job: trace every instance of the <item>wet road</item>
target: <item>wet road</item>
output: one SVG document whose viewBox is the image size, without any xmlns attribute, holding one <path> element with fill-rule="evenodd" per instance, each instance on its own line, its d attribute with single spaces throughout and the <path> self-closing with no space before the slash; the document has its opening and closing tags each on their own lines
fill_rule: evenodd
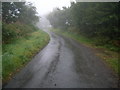
<svg viewBox="0 0 120 90">
<path fill-rule="evenodd" d="M 23 69 L 17 74 L 13 78 L 5 87 L 8 88 L 107 88 L 116 87 L 117 83 L 117 81 L 111 70 L 107 68 L 99 58 L 95 56 L 93 51 L 89 48 L 84 46 L 85 45 L 80 44 L 73 40 L 56 34 L 52 32 L 48 33 L 50 34 L 51 39 L 48 45 L 40 52 L 34 57 L 32 61 L 27 64 L 24 69 Z"/>
</svg>

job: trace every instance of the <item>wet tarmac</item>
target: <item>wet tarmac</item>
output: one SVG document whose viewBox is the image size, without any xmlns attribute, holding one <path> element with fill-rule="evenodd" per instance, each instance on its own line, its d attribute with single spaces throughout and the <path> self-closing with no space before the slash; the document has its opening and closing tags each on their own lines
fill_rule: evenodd
<svg viewBox="0 0 120 90">
<path fill-rule="evenodd" d="M 31 60 L 20 72 L 15 75 L 12 79 L 5 87 L 6 88 L 106 88 L 117 87 L 117 79 L 114 75 L 112 71 L 102 62 L 102 60 L 95 55 L 91 48 L 89 48 L 73 40 L 54 33 L 53 32 L 49 32 L 50 38 L 51 38 L 49 44 Z"/>
</svg>

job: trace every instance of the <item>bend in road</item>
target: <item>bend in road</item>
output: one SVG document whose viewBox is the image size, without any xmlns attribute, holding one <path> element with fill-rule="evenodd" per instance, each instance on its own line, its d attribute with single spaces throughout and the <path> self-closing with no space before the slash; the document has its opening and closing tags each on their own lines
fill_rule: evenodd
<svg viewBox="0 0 120 90">
<path fill-rule="evenodd" d="M 48 45 L 40 52 L 34 57 L 32 61 L 29 62 L 26 66 L 26 67 L 13 77 L 13 79 L 4 87 L 7 88 L 106 88 L 117 87 L 117 79 L 113 74 L 111 70 L 105 66 L 103 62 L 96 56 L 94 54 L 90 48 L 83 46 L 85 45 L 80 44 L 73 40 L 56 34 L 52 32 L 49 32 L 50 37 L 51 39 Z"/>
</svg>

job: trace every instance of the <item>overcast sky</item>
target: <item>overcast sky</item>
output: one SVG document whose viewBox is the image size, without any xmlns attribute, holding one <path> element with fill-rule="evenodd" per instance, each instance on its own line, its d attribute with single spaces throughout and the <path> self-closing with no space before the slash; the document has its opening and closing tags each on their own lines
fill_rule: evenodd
<svg viewBox="0 0 120 90">
<path fill-rule="evenodd" d="M 57 7 L 62 8 L 64 6 L 68 6 L 66 7 L 70 6 L 70 1 L 76 1 L 74 0 L 27 0 L 25 1 L 29 1 L 33 3 L 34 5 L 35 7 L 36 5 L 37 11 L 39 14 L 39 15 L 43 15 L 48 13 L 49 12 L 53 10 L 53 8 Z"/>
<path fill-rule="evenodd" d="M 48 13 L 53 10 L 53 8 L 57 7 L 62 8 L 64 6 L 68 6 L 66 7 L 70 6 L 70 2 L 73 1 L 84 2 L 82 1 L 87 2 L 85 1 L 90 2 L 96 2 L 94 1 L 99 2 L 116 2 L 120 1 L 120 0 L 26 0 L 24 1 L 28 1 L 32 2 L 37 9 L 37 13 L 38 12 L 40 16 Z"/>
</svg>

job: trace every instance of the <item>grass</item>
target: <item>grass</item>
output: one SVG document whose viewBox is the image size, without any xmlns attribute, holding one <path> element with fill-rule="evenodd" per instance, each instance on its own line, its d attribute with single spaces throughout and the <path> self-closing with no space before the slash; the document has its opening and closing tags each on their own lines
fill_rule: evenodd
<svg viewBox="0 0 120 90">
<path fill-rule="evenodd" d="M 103 46 L 101 45 L 97 45 L 97 47 L 94 40 L 81 35 L 71 32 L 65 32 L 61 31 L 58 29 L 52 29 L 52 31 L 57 33 L 60 34 L 64 35 L 65 36 L 73 39 L 85 45 L 86 46 L 93 48 L 97 51 L 96 54 L 98 56 L 102 59 L 103 59 L 103 60 L 106 64 L 106 66 L 107 64 L 109 68 L 110 67 L 115 73 L 120 75 L 120 74 L 118 70 L 118 52 L 116 51 L 112 51 L 112 49 L 107 47 L 107 45 Z"/>
<path fill-rule="evenodd" d="M 39 30 L 40 31 L 36 31 L 30 34 L 29 36 L 20 38 L 21 39 L 16 40 L 13 42 L 9 44 L 4 44 L 2 50 L 3 48 L 2 63 L 2 69 L 3 83 L 5 83 L 9 80 L 10 80 L 13 75 L 18 71 L 26 64 L 30 61 L 33 56 L 47 44 L 49 40 L 49 35 L 43 31 Z"/>
</svg>

